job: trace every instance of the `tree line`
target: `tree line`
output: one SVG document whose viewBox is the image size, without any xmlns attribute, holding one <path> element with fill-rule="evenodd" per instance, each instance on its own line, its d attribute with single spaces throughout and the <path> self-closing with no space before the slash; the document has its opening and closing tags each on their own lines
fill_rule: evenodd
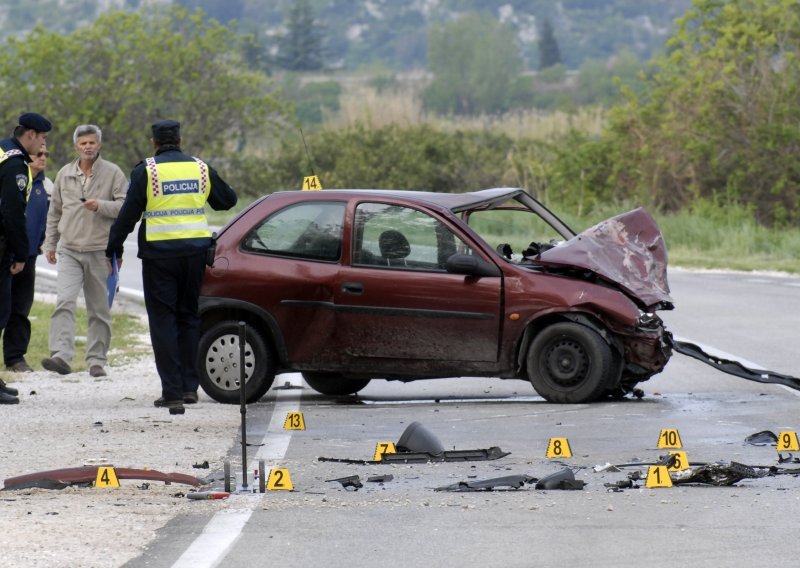
<svg viewBox="0 0 800 568">
<path fill-rule="evenodd" d="M 667 44 L 667 52 L 651 61 L 637 90 L 623 86 L 624 99 L 610 109 L 608 128 L 598 137 L 575 131 L 548 143 L 483 131 L 444 132 L 429 125 L 376 128 L 360 125 L 342 130 L 323 129 L 307 137 L 315 167 L 326 187 L 384 187 L 460 191 L 500 185 L 520 185 L 543 197 L 586 211 L 603 204 L 629 202 L 665 211 L 689 208 L 700 201 L 722 207 L 728 204 L 747 207 L 762 224 L 784 226 L 800 222 L 800 174 L 795 156 L 800 145 L 800 65 L 800 12 L 796 0 L 695 0 Z M 296 188 L 311 166 L 298 135 L 294 103 L 278 93 L 276 80 L 244 64 L 247 42 L 230 28 L 188 10 L 174 7 L 163 10 L 110 13 L 68 35 L 37 28 L 26 39 L 8 39 L 0 50 L 0 81 L 5 95 L 0 102 L 0 116 L 10 128 L 25 109 L 44 113 L 55 122 L 50 147 L 56 165 L 72 159 L 70 134 L 77 124 L 91 122 L 104 128 L 105 156 L 128 169 L 149 153 L 149 124 L 164 117 L 182 120 L 187 150 L 214 161 L 246 196 Z M 498 71 L 472 83 L 447 100 L 473 110 L 507 77 Z M 434 74 L 431 89 L 452 71 L 436 63 L 447 50 L 437 46 L 438 40 L 457 41 L 459 34 L 443 27 L 431 33 L 429 57 Z M 488 54 L 455 46 L 465 68 L 484 66 Z M 504 54 L 499 35 L 489 29 L 484 40 Z M 478 17 L 453 22 L 453 26 L 473 26 Z"/>
</svg>

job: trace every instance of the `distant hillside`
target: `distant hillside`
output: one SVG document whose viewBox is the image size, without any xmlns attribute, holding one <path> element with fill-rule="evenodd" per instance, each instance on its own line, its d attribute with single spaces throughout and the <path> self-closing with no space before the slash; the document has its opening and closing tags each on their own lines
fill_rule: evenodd
<svg viewBox="0 0 800 568">
<path fill-rule="evenodd" d="M 691 5 L 691 0 L 458 0 L 308 0 L 318 25 L 308 32 L 322 37 L 325 50 L 325 64 L 330 67 L 354 69 L 365 65 L 380 64 L 396 70 L 425 67 L 428 33 L 431 26 L 449 21 L 468 11 L 488 13 L 514 27 L 529 69 L 535 69 L 538 63 L 538 36 L 544 19 L 550 22 L 564 63 L 575 70 L 586 59 L 606 59 L 626 47 L 644 61 L 660 49 L 671 32 L 674 20 Z M 24 32 L 37 23 L 53 31 L 68 32 L 87 23 L 99 13 L 111 9 L 134 9 L 167 3 L 171 0 L 0 0 L 0 29 L 6 35 Z M 283 32 L 286 15 L 296 0 L 175 0 L 179 5 L 202 9 L 211 16 L 223 22 L 236 20 L 242 30 L 254 33 L 265 48 L 274 50 L 275 38 Z"/>
</svg>

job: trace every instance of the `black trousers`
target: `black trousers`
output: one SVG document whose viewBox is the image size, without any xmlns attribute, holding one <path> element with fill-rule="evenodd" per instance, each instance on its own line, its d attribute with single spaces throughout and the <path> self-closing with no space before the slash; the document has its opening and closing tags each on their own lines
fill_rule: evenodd
<svg viewBox="0 0 800 568">
<path fill-rule="evenodd" d="M 199 333 L 198 298 L 205 267 L 205 252 L 196 255 L 173 258 L 142 260 L 142 272 L 145 304 L 149 320 L 150 334 L 156 365 L 162 384 L 162 395 L 165 400 L 183 400 L 183 392 L 196 392 L 199 384 L 196 363 Z"/>
<path fill-rule="evenodd" d="M 23 360 L 28 348 L 31 336 L 31 324 L 28 317 L 33 304 L 35 285 L 36 255 L 27 258 L 23 271 L 11 277 L 11 288 L 10 292 L 11 302 L 8 308 L 8 317 L 3 336 L 3 354 L 5 366 L 10 366 Z"/>
<path fill-rule="evenodd" d="M 10 274 L 11 258 L 11 252 L 7 249 L 5 236 L 0 237 L 0 331 L 1 333 L 6 324 L 10 315 L 11 307 L 11 283 L 12 275 Z"/>
</svg>

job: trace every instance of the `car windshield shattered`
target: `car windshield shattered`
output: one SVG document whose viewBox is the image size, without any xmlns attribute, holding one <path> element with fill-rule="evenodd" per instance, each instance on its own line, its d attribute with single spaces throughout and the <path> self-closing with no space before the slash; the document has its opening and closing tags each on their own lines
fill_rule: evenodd
<svg viewBox="0 0 800 568">
<path fill-rule="evenodd" d="M 463 215 L 470 227 L 492 246 L 501 257 L 512 263 L 536 269 L 569 271 L 584 270 L 620 287 L 647 307 L 656 306 L 660 309 L 673 309 L 667 278 L 667 252 L 663 237 L 653 218 L 642 207 L 605 220 L 578 234 L 526 193 L 516 193 L 509 199 L 482 203 L 464 211 Z"/>
</svg>

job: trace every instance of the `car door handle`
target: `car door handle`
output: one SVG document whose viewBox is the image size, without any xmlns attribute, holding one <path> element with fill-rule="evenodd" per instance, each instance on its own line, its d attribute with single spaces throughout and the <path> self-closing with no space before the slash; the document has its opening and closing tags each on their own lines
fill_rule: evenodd
<svg viewBox="0 0 800 568">
<path fill-rule="evenodd" d="M 360 295 L 364 293 L 364 288 L 362 284 L 357 282 L 343 282 L 342 285 L 342 292 L 346 294 Z"/>
</svg>

